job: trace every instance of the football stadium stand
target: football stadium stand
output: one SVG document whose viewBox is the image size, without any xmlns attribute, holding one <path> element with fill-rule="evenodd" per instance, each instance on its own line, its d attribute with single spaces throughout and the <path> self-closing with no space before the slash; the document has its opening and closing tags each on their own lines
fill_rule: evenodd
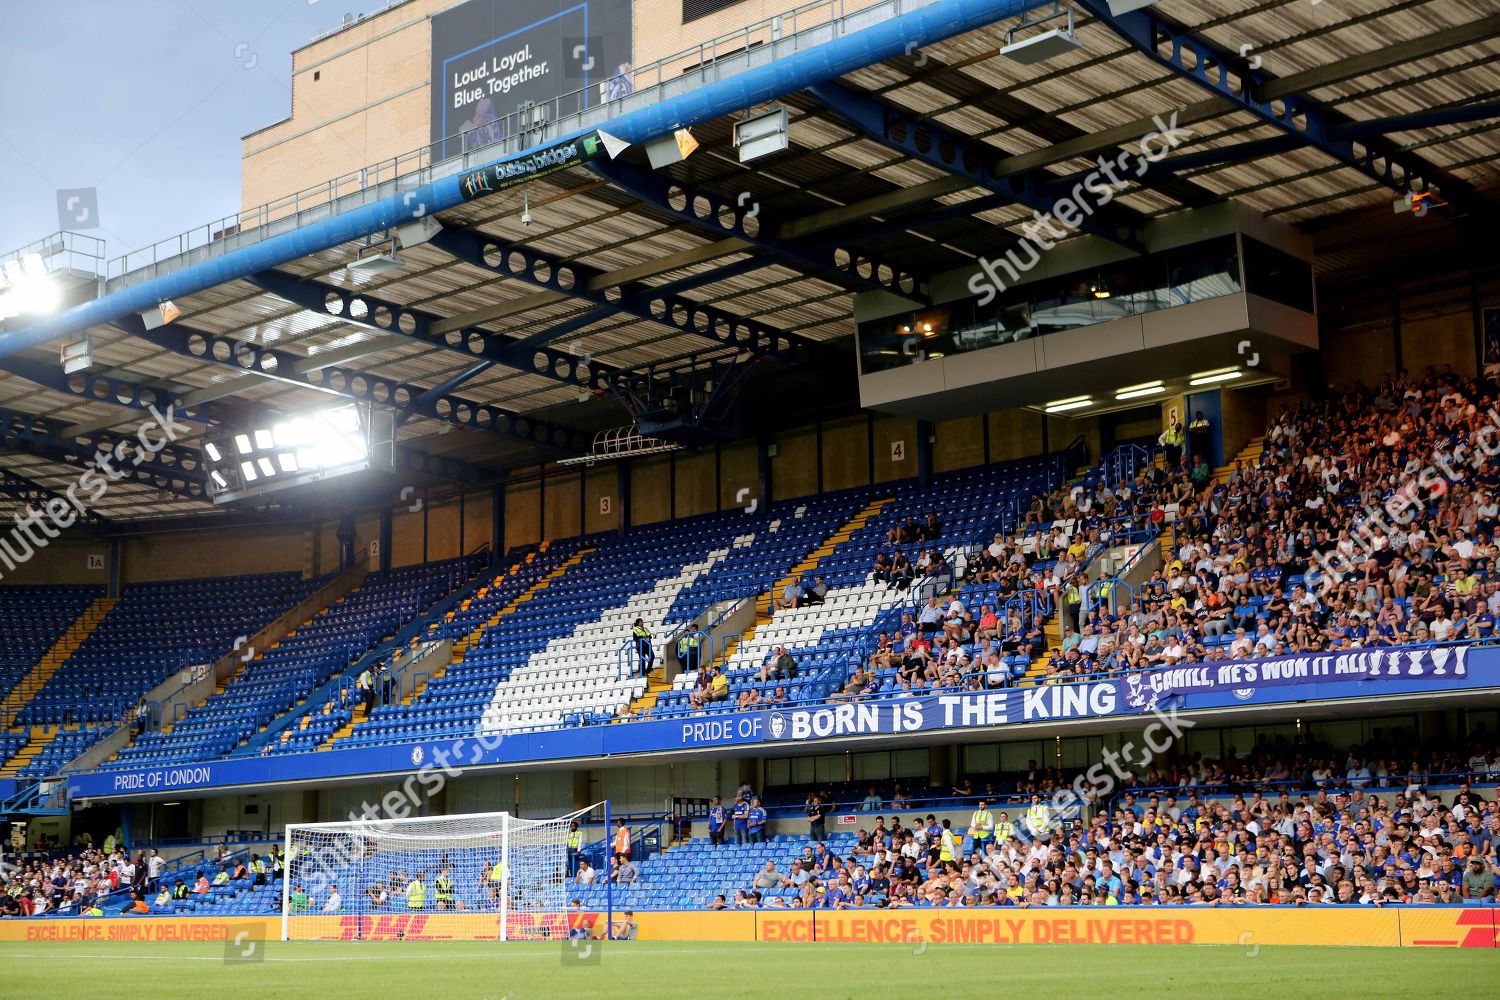
<svg viewBox="0 0 1500 1000">
<path fill-rule="evenodd" d="M 1085 939 L 1281 943 L 1500 948 L 1500 201 L 1493 72 L 1500 16 L 1447 0 L 1364 5 L 1101 0 L 820 0 L 785 11 L 723 0 L 583 5 L 568 4 L 426 0 L 353 16 L 293 52 L 289 115 L 243 138 L 242 212 L 118 258 L 87 234 L 58 232 L 0 259 L 0 941 L 101 946 L 76 963 L 115 974 L 132 941 L 237 943 L 239 937 L 321 938 L 392 942 L 604 936 L 869 942 L 910 924 L 959 942 Z M 815 982 L 854 982 L 829 963 Z"/>
<path fill-rule="evenodd" d="M 239 675 L 165 731 L 145 734 L 118 755 L 119 764 L 158 764 L 220 757 L 250 738 L 280 713 L 290 709 L 336 673 L 343 671 L 434 603 L 470 579 L 484 563 L 480 556 L 401 568 L 373 579 L 318 614 L 289 637 L 248 662 Z M 303 589 L 310 593 L 319 581 Z"/>
</svg>

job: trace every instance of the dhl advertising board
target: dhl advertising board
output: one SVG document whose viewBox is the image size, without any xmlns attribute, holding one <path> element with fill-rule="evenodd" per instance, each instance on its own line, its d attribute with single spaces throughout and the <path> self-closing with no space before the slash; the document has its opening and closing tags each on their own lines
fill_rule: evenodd
<svg viewBox="0 0 1500 1000">
<path fill-rule="evenodd" d="M 926 910 L 806 912 L 784 911 L 688 911 L 640 912 L 633 915 L 639 940 L 684 941 L 730 941 L 807 944 L 938 945 L 1233 945 L 1250 948 L 1281 945 L 1500 948 L 1500 906 L 1330 907 L 1303 909 L 1273 907 L 1175 908 L 1067 908 L 967 911 Z M 99 941 L 234 942 L 280 939 L 280 917 L 248 917 L 235 919 L 144 917 L 17 920 L 0 922 L 0 941 L 53 942 Z M 292 937 L 352 940 L 496 940 L 499 935 L 496 915 L 446 913 L 308 917 L 309 926 L 294 928 Z M 518 940 L 560 940 L 574 927 L 598 937 L 606 921 L 605 913 L 513 915 L 509 936 Z"/>
</svg>

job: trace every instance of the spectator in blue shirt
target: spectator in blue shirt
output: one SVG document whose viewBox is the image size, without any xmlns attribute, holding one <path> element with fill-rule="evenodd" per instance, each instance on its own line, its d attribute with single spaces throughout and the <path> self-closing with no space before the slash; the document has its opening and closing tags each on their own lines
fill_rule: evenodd
<svg viewBox="0 0 1500 1000">
<path fill-rule="evenodd" d="M 748 820 L 750 813 L 750 804 L 743 798 L 737 798 L 732 808 L 732 818 L 734 825 L 735 842 L 739 845 L 749 843 Z"/>
<path fill-rule="evenodd" d="M 708 814 L 708 829 L 711 843 L 717 846 L 722 846 L 725 841 L 727 817 L 727 811 L 722 804 L 719 796 L 715 795 L 712 798 Z"/>
<path fill-rule="evenodd" d="M 758 798 L 752 798 L 748 811 L 747 818 L 748 834 L 750 844 L 765 842 L 765 828 L 767 821 L 767 815 Z"/>
</svg>

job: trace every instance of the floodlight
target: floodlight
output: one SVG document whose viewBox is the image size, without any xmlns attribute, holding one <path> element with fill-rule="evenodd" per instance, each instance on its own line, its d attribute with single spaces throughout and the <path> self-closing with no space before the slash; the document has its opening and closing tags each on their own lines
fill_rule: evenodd
<svg viewBox="0 0 1500 1000">
<path fill-rule="evenodd" d="M 1045 409 L 1046 413 L 1061 412 L 1082 408 L 1092 405 L 1093 401 L 1090 396 L 1079 396 L 1056 401 L 1046 404 Z"/>
<path fill-rule="evenodd" d="M 742 163 L 787 150 L 789 146 L 788 113 L 786 107 L 778 107 L 770 112 L 753 117 L 747 117 L 734 124 L 733 141 Z"/>
<path fill-rule="evenodd" d="M 22 314 L 40 314 L 53 311 L 59 303 L 60 293 L 52 274 L 48 272 L 40 253 L 27 253 L 20 258 L 7 260 L 0 270 L 0 320 Z"/>
<path fill-rule="evenodd" d="M 222 461 L 222 456 L 216 445 L 211 442 L 205 443 L 205 449 L 211 461 L 216 462 Z"/>
<path fill-rule="evenodd" d="M 80 340 L 63 344 L 60 349 L 60 360 L 65 374 L 71 374 L 89 369 L 93 363 L 91 338 L 85 336 Z"/>
<path fill-rule="evenodd" d="M 1026 65 L 1035 64 L 1082 49 L 1082 42 L 1078 40 L 1074 32 L 1074 14 L 1071 8 L 1061 8 L 1059 4 L 1054 4 L 1052 13 L 1036 19 L 1030 18 L 1029 12 L 1023 13 L 1020 23 L 1006 32 L 1006 43 L 1000 50 L 1001 55 Z M 1019 29 L 1032 27 L 1060 17 L 1066 17 L 1066 27 L 1055 28 L 1015 42 L 1015 32 Z"/>
<path fill-rule="evenodd" d="M 405 261 L 396 254 L 393 241 L 374 246 L 360 248 L 355 259 L 346 266 L 346 270 L 352 275 L 374 276 L 404 267 Z"/>
</svg>

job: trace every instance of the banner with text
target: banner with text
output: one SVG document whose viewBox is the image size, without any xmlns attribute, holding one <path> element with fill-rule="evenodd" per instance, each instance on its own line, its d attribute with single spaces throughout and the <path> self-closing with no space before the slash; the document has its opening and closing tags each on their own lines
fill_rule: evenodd
<svg viewBox="0 0 1500 1000">
<path fill-rule="evenodd" d="M 553 729 L 480 737 L 473 734 L 318 753 L 284 754 L 68 775 L 69 792 L 74 799 L 123 796 L 164 797 L 192 788 L 255 786 L 356 776 L 408 779 L 439 769 L 578 762 L 640 754 L 688 753 L 709 749 L 961 730 L 992 733 L 1002 727 L 1032 726 L 1094 718 L 1141 716 L 1153 711 L 1213 711 L 1252 703 L 1259 707 L 1310 702 L 1363 701 L 1371 697 L 1500 687 L 1500 647 L 1380 650 L 1174 667 L 1115 679 L 983 692 L 971 692 L 663 719 L 650 718 L 626 724 Z"/>
<path fill-rule="evenodd" d="M 632 0 L 471 0 L 431 17 L 431 141 L 438 146 L 441 159 L 502 140 L 522 128 L 541 137 L 558 116 L 571 114 L 630 92 L 632 78 Z"/>
</svg>

